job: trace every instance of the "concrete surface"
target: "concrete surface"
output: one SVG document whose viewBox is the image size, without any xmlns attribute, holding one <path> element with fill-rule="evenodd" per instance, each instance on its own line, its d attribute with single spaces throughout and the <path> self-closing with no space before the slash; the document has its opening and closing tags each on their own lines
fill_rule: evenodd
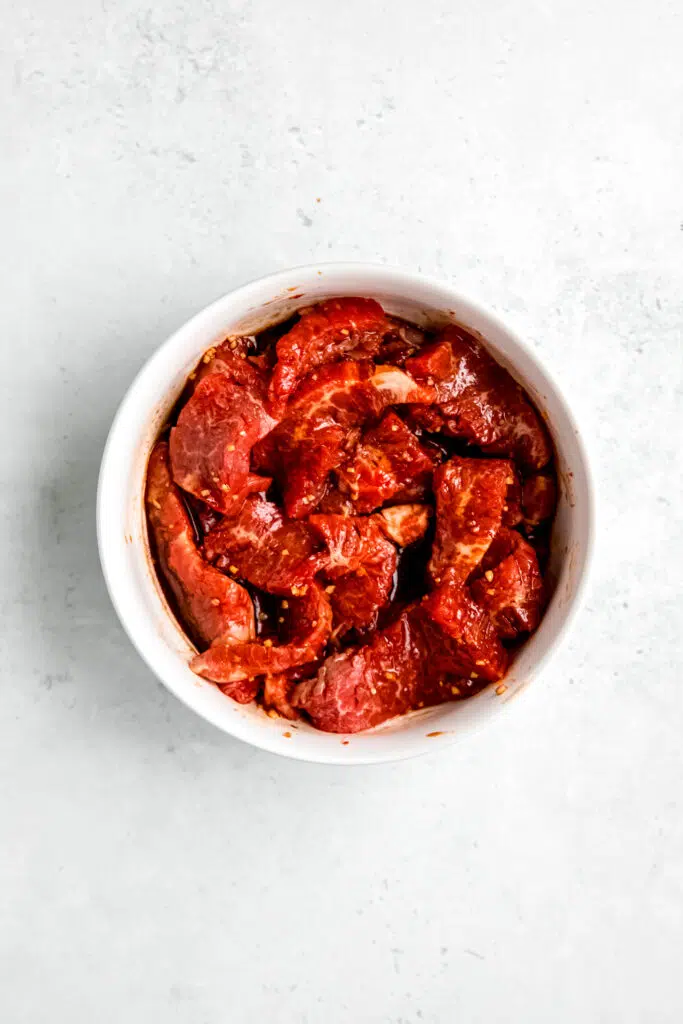
<svg viewBox="0 0 683 1024">
<path fill-rule="evenodd" d="M 29 0 L 2 11 L 3 128 L 1 264 L 4 302 L 1 457 L 0 970 L 0 1018 L 7 1024 L 137 1024 L 481 1022 L 680 1022 L 683 879 L 681 647 L 683 291 L 683 14 L 676 0 L 381 2 L 353 0 L 161 0 L 152 7 L 129 0 Z M 121 632 L 99 576 L 93 521 L 97 467 L 108 426 L 125 387 L 151 351 L 192 312 L 238 283 L 276 268 L 326 258 L 371 259 L 437 274 L 511 319 L 564 382 L 593 442 L 603 505 L 599 558 L 588 606 L 555 668 L 505 723 L 471 742 L 412 763 L 351 771 L 287 763 L 232 742 L 195 718 L 154 681 Z"/>
</svg>

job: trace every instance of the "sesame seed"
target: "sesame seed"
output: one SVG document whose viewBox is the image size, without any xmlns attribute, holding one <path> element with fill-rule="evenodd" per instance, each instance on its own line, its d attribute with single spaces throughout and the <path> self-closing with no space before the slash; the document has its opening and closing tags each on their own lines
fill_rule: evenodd
<svg viewBox="0 0 683 1024">
<path fill-rule="evenodd" d="M 278 618 L 278 623 L 283 623 L 285 620 L 286 619 L 282 616 L 281 616 L 279 617 Z"/>
<path fill-rule="evenodd" d="M 229 343 L 229 347 L 232 351 L 233 350 L 237 347 L 237 341 L 232 339 Z"/>
<path fill-rule="evenodd" d="M 485 660 L 481 659 L 480 659 L 475 662 L 476 667 L 477 666 L 482 666 L 486 664 Z"/>
<path fill-rule="evenodd" d="M 220 603 L 220 599 L 216 598 L 214 598 L 211 600 L 211 604 L 215 606 L 219 606 L 221 602 Z"/>
<path fill-rule="evenodd" d="M 289 555 L 290 552 L 289 551 L 287 548 L 283 548 L 281 554 L 284 556 Z"/>
<path fill-rule="evenodd" d="M 313 628 L 317 627 L 318 623 L 318 620 L 316 619 L 312 621 L 312 626 Z"/>
<path fill-rule="evenodd" d="M 508 505 L 503 505 L 503 511 L 507 512 L 509 509 Z"/>
<path fill-rule="evenodd" d="M 372 695 L 376 695 L 377 691 L 375 687 L 370 687 L 370 691 Z"/>
<path fill-rule="evenodd" d="M 502 695 L 507 690 L 507 686 L 505 684 L 501 684 L 496 688 L 495 693 L 498 695 Z"/>
<path fill-rule="evenodd" d="M 439 577 L 434 577 L 434 582 L 438 584 L 440 584 L 441 580 L 441 578 Z"/>
<path fill-rule="evenodd" d="M 486 591 L 487 595 L 491 596 L 495 594 L 495 589 L 493 588 L 486 588 L 488 589 Z"/>
<path fill-rule="evenodd" d="M 349 332 L 350 333 L 348 329 L 341 329 L 340 333 L 344 336 L 349 336 Z"/>
<path fill-rule="evenodd" d="M 470 673 L 470 678 L 473 679 L 478 679 L 478 673 L 474 672 L 474 671 Z"/>
<path fill-rule="evenodd" d="M 246 436 L 246 430 L 240 430 L 238 435 L 243 437 Z"/>
<path fill-rule="evenodd" d="M 278 712 L 273 709 L 269 709 L 267 712 L 268 716 L 272 718 L 277 718 L 279 717 Z"/>
<path fill-rule="evenodd" d="M 221 485 L 221 490 L 225 492 L 229 492 L 231 490 L 230 489 L 229 485 L 225 484 L 225 483 Z"/>
<path fill-rule="evenodd" d="M 264 640 L 264 647 L 268 648 L 272 648 L 273 644 L 272 640 L 268 639 Z"/>
<path fill-rule="evenodd" d="M 156 508 L 160 510 L 161 509 L 161 505 L 159 501 L 155 499 L 151 499 L 151 504 Z"/>
<path fill-rule="evenodd" d="M 494 576 L 493 572 L 491 570 L 487 570 L 484 575 L 485 575 L 486 580 L 490 582 L 493 580 Z"/>
<path fill-rule="evenodd" d="M 325 592 L 328 594 L 332 594 L 335 590 L 335 585 L 330 585 L 325 588 Z"/>
<path fill-rule="evenodd" d="M 229 567 L 229 571 L 234 574 L 238 573 L 238 567 L 232 564 Z"/>
<path fill-rule="evenodd" d="M 452 686 L 451 687 L 451 691 L 454 696 L 456 696 L 460 695 L 460 691 L 458 687 L 454 685 Z"/>
<path fill-rule="evenodd" d="M 286 609 L 290 606 L 289 605 L 287 600 L 283 600 L 282 603 L 282 608 Z"/>
<path fill-rule="evenodd" d="M 205 497 L 210 496 L 210 492 L 211 493 L 209 489 L 204 489 L 200 492 L 202 497 Z"/>
<path fill-rule="evenodd" d="M 231 444 L 227 446 L 227 451 L 232 452 L 233 452 L 236 450 L 236 446 L 233 444 Z"/>
<path fill-rule="evenodd" d="M 193 371 L 193 372 L 189 374 L 189 379 L 191 380 L 195 380 L 197 375 L 196 372 Z"/>
</svg>

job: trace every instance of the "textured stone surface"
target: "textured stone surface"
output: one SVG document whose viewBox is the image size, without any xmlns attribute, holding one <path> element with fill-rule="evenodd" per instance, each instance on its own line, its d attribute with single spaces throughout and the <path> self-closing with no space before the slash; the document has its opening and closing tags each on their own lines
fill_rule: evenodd
<svg viewBox="0 0 683 1024">
<path fill-rule="evenodd" d="M 680 955 L 683 944 L 683 704 L 681 686 L 683 199 L 682 76 L 683 16 L 676 0 L 574 2 L 298 0 L 163 0 L 150 7 L 132 0 L 32 0 L 3 9 L 2 271 L 5 321 L 0 455 L 2 707 L 0 718 L 0 1016 L 10 1024 L 177 1021 L 183 1024 L 471 1022 L 674 1022 L 683 1016 Z M 465 745 L 397 766 L 347 770 L 287 763 L 231 741 L 197 719 L 156 683 L 121 632 L 100 577 L 93 532 L 96 473 L 107 428 L 125 387 L 154 347 L 205 302 L 262 272 L 323 258 L 380 260 L 444 277 L 509 318 L 562 380 L 593 442 L 603 524 L 593 590 L 575 633 L 551 672 L 502 724 Z"/>
</svg>

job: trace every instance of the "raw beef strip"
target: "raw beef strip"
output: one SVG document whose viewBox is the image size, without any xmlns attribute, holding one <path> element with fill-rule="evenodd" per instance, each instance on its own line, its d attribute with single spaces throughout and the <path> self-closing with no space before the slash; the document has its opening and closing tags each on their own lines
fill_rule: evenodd
<svg viewBox="0 0 683 1024">
<path fill-rule="evenodd" d="M 471 582 L 471 593 L 476 602 L 485 610 L 500 636 L 507 639 L 513 639 L 521 633 L 533 631 L 539 624 L 543 600 L 543 583 L 535 551 L 527 541 L 517 532 L 503 527 L 496 536 L 481 563 L 480 571 L 484 574 Z"/>
<path fill-rule="evenodd" d="M 433 484 L 436 497 L 436 532 L 429 569 L 433 583 L 438 586 L 445 583 L 464 583 L 481 560 L 500 526 L 509 486 L 514 478 L 510 461 L 498 459 L 470 459 L 455 456 L 435 471 Z"/>
<path fill-rule="evenodd" d="M 342 635 L 351 628 L 365 630 L 376 627 L 379 609 L 387 602 L 393 587 L 397 561 L 396 549 L 384 534 L 372 517 L 347 517 L 340 515 L 312 515 L 309 520 L 310 525 L 327 544 L 328 554 L 324 570 L 326 578 L 332 581 L 331 601 L 334 614 L 334 632 L 336 636 Z"/>
<path fill-rule="evenodd" d="M 371 728 L 410 710 L 464 698 L 482 687 L 487 681 L 462 678 L 461 656 L 452 640 L 440 633 L 434 623 L 427 619 L 419 608 L 410 607 L 391 625 L 374 635 L 369 644 L 328 657 L 315 677 L 305 680 L 295 687 L 290 702 L 305 713 L 317 729 L 333 732 L 352 733 Z"/>
<path fill-rule="evenodd" d="M 286 335 L 277 342 L 276 350 L 278 359 L 271 381 L 269 390 L 271 401 L 276 405 L 287 400 L 303 377 L 313 368 L 347 357 L 367 359 L 376 353 L 389 326 L 382 308 L 375 300 L 349 297 L 328 300 L 311 307 Z"/>
<path fill-rule="evenodd" d="M 209 533 L 205 540 L 204 549 L 207 559 L 261 589 L 274 594 L 288 595 L 294 588 L 313 583 L 313 577 L 325 562 L 324 546 L 315 532 L 305 522 L 287 520 L 277 506 L 258 496 L 250 496 L 236 515 L 224 518 L 218 527 Z"/>
<path fill-rule="evenodd" d="M 196 547 L 193 528 L 177 488 L 171 478 L 167 443 L 159 442 L 150 456 L 147 479 L 146 502 L 148 521 L 151 527 L 153 544 L 161 571 L 174 596 L 184 622 L 189 624 L 197 639 L 209 644 L 216 642 L 224 644 L 248 642 L 255 636 L 253 605 L 248 593 L 234 581 L 206 563 Z"/>
<path fill-rule="evenodd" d="M 248 357 L 248 339 L 228 339 L 218 346 L 208 350 L 189 379 L 195 389 L 204 378 L 213 373 L 220 373 L 235 383 L 247 389 L 262 402 L 266 402 L 268 387 L 268 376 L 256 362 L 257 357 Z"/>
<path fill-rule="evenodd" d="M 420 444 L 416 437 L 396 413 L 390 410 L 384 416 L 380 423 L 366 431 L 351 457 L 336 472 L 340 491 L 349 495 L 356 511 L 363 513 L 369 512 L 390 500 L 403 501 L 419 500 L 425 496 L 435 464 L 433 458 Z"/>
<path fill-rule="evenodd" d="M 249 390 L 234 383 L 221 373 L 212 373 L 201 381 L 181 412 L 170 436 L 170 449 L 173 477 L 178 485 L 220 512 L 228 514 L 238 509 L 248 493 L 266 489 L 269 481 L 250 473 L 250 453 L 253 445 L 272 429 L 276 422 L 266 412 L 262 402 Z"/>
<path fill-rule="evenodd" d="M 294 667 L 314 660 L 330 635 L 332 623 L 332 611 L 326 595 L 319 585 L 312 584 L 301 597 L 287 599 L 289 620 L 286 624 L 287 642 L 280 645 L 273 645 L 273 640 L 267 639 L 260 643 L 248 643 L 229 646 L 214 646 L 204 653 L 194 658 L 191 664 L 191 669 L 205 678 L 221 684 L 232 684 L 242 680 L 268 675 L 280 674 Z"/>
<path fill-rule="evenodd" d="M 436 406 L 427 410 L 412 410 L 412 420 L 429 430 L 439 430 L 454 437 L 464 438 L 492 453 L 512 456 L 526 468 L 539 469 L 548 463 L 552 454 L 551 442 L 544 425 L 522 389 L 505 369 L 499 365 L 480 343 L 457 326 L 449 326 L 442 331 L 437 342 L 421 349 L 417 355 L 406 361 L 406 369 L 418 380 L 433 385 L 437 391 Z"/>
<path fill-rule="evenodd" d="M 370 362 L 343 362 L 322 367 L 308 376 L 301 384 L 289 403 L 286 415 L 274 430 L 254 449 L 254 467 L 259 470 L 275 476 L 282 487 L 284 508 L 289 518 L 303 518 L 317 507 L 327 490 L 330 471 L 340 466 L 357 442 L 360 428 L 366 421 L 378 419 L 386 407 L 394 402 L 430 400 L 430 390 L 416 384 L 406 373 L 393 367 L 376 367 Z"/>
<path fill-rule="evenodd" d="M 401 548 L 407 547 L 421 539 L 428 529 L 431 513 L 429 506 L 420 504 L 405 504 L 390 507 L 377 513 L 372 517 L 387 537 Z"/>
<path fill-rule="evenodd" d="M 447 583 L 422 599 L 414 615 L 421 625 L 428 651 L 430 669 L 438 678 L 443 673 L 477 680 L 494 681 L 500 679 L 507 669 L 508 656 L 500 641 L 497 631 L 486 611 L 472 599 L 465 584 Z"/>
<path fill-rule="evenodd" d="M 375 635 L 368 645 L 328 657 L 315 678 L 300 683 L 294 690 L 292 704 L 306 713 L 316 728 L 334 733 L 353 733 L 368 729 L 409 710 L 417 704 L 423 675 L 424 655 L 421 635 L 412 629 L 409 617 L 404 614 L 391 626 Z"/>
</svg>

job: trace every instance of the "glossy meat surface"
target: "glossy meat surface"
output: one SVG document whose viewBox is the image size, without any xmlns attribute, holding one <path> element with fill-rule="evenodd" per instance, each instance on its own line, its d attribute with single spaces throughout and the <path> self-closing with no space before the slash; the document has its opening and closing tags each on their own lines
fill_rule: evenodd
<svg viewBox="0 0 683 1024">
<path fill-rule="evenodd" d="M 482 575 L 471 583 L 471 592 L 478 605 L 484 609 L 500 637 L 513 640 L 518 634 L 532 632 L 540 622 L 543 600 L 543 583 L 536 554 L 532 546 L 516 531 L 502 528 L 496 536 L 481 564 Z"/>
<path fill-rule="evenodd" d="M 219 525 L 206 536 L 204 550 L 207 560 L 213 563 L 269 593 L 286 595 L 292 593 L 292 589 L 313 583 L 315 574 L 323 567 L 325 561 L 324 546 L 313 529 L 306 522 L 287 520 L 276 504 L 255 495 L 247 498 L 238 513 L 223 519 Z"/>
<path fill-rule="evenodd" d="M 462 458 L 455 456 L 434 473 L 434 490 L 436 498 L 436 534 L 428 570 L 435 585 L 447 583 L 464 583 L 483 557 L 500 526 L 509 486 L 512 481 L 512 466 L 507 460 Z"/>
<path fill-rule="evenodd" d="M 502 679 L 521 642 L 539 625 L 549 594 L 544 576 L 557 497 L 550 436 L 528 396 L 476 338 L 456 325 L 430 332 L 387 315 L 373 299 L 348 297 L 328 300 L 300 311 L 299 317 L 254 336 L 229 338 L 208 350 L 191 374 L 170 423 L 168 438 L 155 446 L 148 468 L 146 511 L 157 570 L 199 652 L 190 667 L 237 702 L 259 701 L 268 714 L 336 733 L 361 731 L 434 704 L 465 699 Z"/>
<path fill-rule="evenodd" d="M 285 512 L 291 518 L 303 518 L 317 508 L 330 486 L 330 472 L 339 468 L 354 450 L 364 424 L 377 421 L 386 407 L 394 402 L 396 395 L 418 402 L 429 397 L 430 392 L 417 384 L 403 371 L 395 368 L 375 367 L 373 363 L 345 361 L 322 367 L 308 376 L 296 390 L 281 421 L 254 451 L 254 465 L 260 471 L 274 476 L 281 486 Z"/>
<path fill-rule="evenodd" d="M 365 631 L 375 627 L 379 611 L 387 602 L 392 589 L 397 562 L 396 548 L 386 537 L 373 517 L 347 517 L 339 515 L 312 515 L 309 520 L 310 525 L 320 535 L 327 547 L 327 559 L 324 566 L 324 574 L 331 583 L 329 589 L 334 616 L 334 635 L 342 635 L 352 628 Z"/>
<path fill-rule="evenodd" d="M 146 492 L 146 508 L 152 543 L 162 575 L 173 595 L 183 621 L 189 626 L 194 637 L 206 643 L 245 643 L 255 636 L 253 605 L 249 594 L 237 583 L 206 563 L 197 547 L 193 528 L 178 490 L 171 477 L 168 449 L 166 442 L 159 442 L 155 447 L 149 461 Z"/>
<path fill-rule="evenodd" d="M 310 371 L 321 365 L 349 357 L 364 359 L 370 358 L 377 352 L 389 327 L 383 308 L 372 299 L 356 298 L 339 298 L 321 302 L 302 314 L 301 318 L 277 344 L 277 361 L 269 389 L 271 401 L 276 404 L 282 403 L 292 394 L 300 380 Z"/>
<path fill-rule="evenodd" d="M 396 413 L 389 409 L 378 425 L 366 430 L 352 455 L 336 472 L 340 491 L 349 497 L 356 511 L 362 513 L 370 512 L 389 501 L 413 501 L 424 497 L 427 492 L 435 464 L 433 457 L 420 444 L 417 438 Z"/>
<path fill-rule="evenodd" d="M 548 463 L 552 455 L 552 446 L 547 432 L 539 416 L 522 389 L 505 369 L 499 365 L 477 340 L 456 326 L 443 329 L 438 341 L 420 350 L 417 355 L 406 361 L 406 369 L 418 380 L 434 386 L 437 393 L 436 404 L 425 411 L 418 409 L 413 412 L 414 419 L 427 429 L 466 439 L 492 453 L 511 456 L 530 469 L 540 469 Z"/>
<path fill-rule="evenodd" d="M 177 423 L 170 432 L 170 450 L 173 478 L 178 485 L 218 511 L 229 514 L 239 507 L 249 493 L 267 489 L 269 481 L 250 473 L 250 455 L 252 447 L 274 427 L 275 421 L 266 411 L 261 401 L 248 389 L 239 386 L 222 373 L 211 373 L 201 381 L 179 415 Z"/>
<path fill-rule="evenodd" d="M 227 645 L 216 644 L 192 660 L 191 668 L 205 678 L 221 684 L 233 684 L 242 680 L 283 673 L 293 668 L 314 660 L 329 637 L 332 626 L 332 612 L 327 596 L 318 584 L 313 584 L 302 597 L 288 599 L 289 613 L 287 626 L 284 632 L 289 634 L 283 644 L 267 639 L 261 642 Z"/>
</svg>

